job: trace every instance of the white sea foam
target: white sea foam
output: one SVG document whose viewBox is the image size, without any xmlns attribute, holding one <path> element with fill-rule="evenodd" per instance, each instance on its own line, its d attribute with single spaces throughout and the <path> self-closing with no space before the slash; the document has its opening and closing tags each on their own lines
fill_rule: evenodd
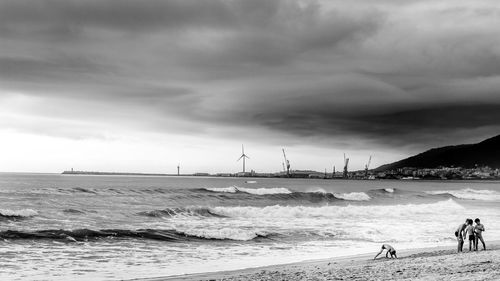
<svg viewBox="0 0 500 281">
<path fill-rule="evenodd" d="M 327 206 L 317 207 L 295 206 L 285 206 L 277 205 L 262 207 L 253 207 L 249 206 L 241 207 L 217 207 L 211 208 L 212 212 L 221 215 L 229 217 L 254 218 L 341 218 L 363 218 L 376 217 L 380 218 L 385 217 L 406 217 L 419 214 L 438 213 L 446 213 L 463 210 L 463 207 L 451 199 L 430 204 L 383 205 L 361 206 L 354 205 L 342 206 Z"/>
<path fill-rule="evenodd" d="M 350 193 L 335 193 L 334 195 L 338 198 L 351 201 L 368 201 L 371 199 L 370 196 L 363 192 L 352 192 Z"/>
<path fill-rule="evenodd" d="M 394 188 L 385 188 L 384 190 L 389 193 L 394 193 Z"/>
<path fill-rule="evenodd" d="M 242 192 L 257 195 L 279 194 L 288 194 L 292 193 L 291 191 L 286 188 L 248 188 L 233 186 L 229 187 L 217 188 L 205 188 L 206 190 L 216 192 L 234 193 L 238 192 Z"/>
<path fill-rule="evenodd" d="M 38 212 L 32 209 L 10 210 L 12 209 L 0 209 L 0 214 L 1 216 L 12 217 L 28 217 L 35 216 L 39 213 Z"/>
<path fill-rule="evenodd" d="M 317 187 L 318 188 L 313 188 L 306 191 L 304 192 L 309 193 L 316 193 L 327 194 L 331 194 L 340 199 L 351 201 L 368 201 L 371 199 L 369 195 L 363 192 L 359 192 L 341 193 L 334 193 L 325 191 L 323 188 Z"/>
<path fill-rule="evenodd" d="M 432 194 L 450 194 L 458 198 L 463 199 L 471 200 L 494 201 L 500 201 L 500 192 L 495 191 L 491 190 L 481 190 L 466 188 L 467 189 L 453 190 L 428 191 L 425 193 Z"/>
<path fill-rule="evenodd" d="M 248 241 L 253 239 L 261 235 L 266 235 L 263 233 L 259 233 L 253 230 L 248 230 L 236 228 L 221 228 L 217 229 L 199 228 L 193 228 L 185 230 L 179 229 L 185 234 L 202 238 L 211 239 L 217 239 L 221 240 L 226 239 L 242 241 Z"/>
<path fill-rule="evenodd" d="M 239 191 L 251 194 L 258 195 L 277 194 L 288 194 L 292 193 L 291 191 L 286 188 L 255 188 L 257 189 L 249 188 L 238 188 Z"/>
<path fill-rule="evenodd" d="M 236 193 L 237 192 L 239 188 L 235 186 L 231 186 L 229 187 L 224 187 L 216 188 L 218 187 L 212 188 L 203 188 L 206 190 L 214 192 L 232 193 Z"/>
</svg>

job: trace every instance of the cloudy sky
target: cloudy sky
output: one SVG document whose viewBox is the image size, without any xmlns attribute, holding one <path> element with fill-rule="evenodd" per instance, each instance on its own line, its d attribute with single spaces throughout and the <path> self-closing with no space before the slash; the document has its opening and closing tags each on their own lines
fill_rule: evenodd
<svg viewBox="0 0 500 281">
<path fill-rule="evenodd" d="M 179 162 L 183 172 L 241 171 L 241 163 L 236 162 L 243 143 L 250 158 L 246 167 L 260 171 L 279 171 L 282 164 L 281 147 L 286 149 L 293 169 L 330 169 L 335 164 L 340 169 L 344 151 L 350 157 L 353 169 L 361 169 L 371 154 L 375 167 L 435 146 L 478 141 L 500 133 L 500 8 L 498 1 L 426 0 L 321 1 L 271 0 L 52 0 L 1 0 L 0 8 L 0 171 L 59 172 L 72 167 L 81 170 L 154 172 L 175 172 Z"/>
</svg>

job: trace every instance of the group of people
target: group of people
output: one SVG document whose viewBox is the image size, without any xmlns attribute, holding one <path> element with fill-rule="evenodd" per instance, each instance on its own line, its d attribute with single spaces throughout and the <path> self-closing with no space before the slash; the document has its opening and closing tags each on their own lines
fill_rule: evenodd
<svg viewBox="0 0 500 281">
<path fill-rule="evenodd" d="M 474 221 L 469 218 L 465 220 L 465 223 L 461 224 L 455 232 L 455 236 L 457 237 L 458 245 L 458 252 L 462 252 L 463 250 L 464 241 L 467 240 L 469 241 L 469 251 L 478 251 L 478 243 L 480 240 L 483 246 L 483 250 L 486 250 L 486 246 L 482 234 L 485 230 L 484 224 L 481 224 L 480 219 L 476 218 Z M 383 244 L 380 251 L 379 251 L 374 258 L 375 259 L 386 249 L 386 258 L 393 258 L 397 258 L 396 251 L 391 245 L 387 244 Z"/>
<path fill-rule="evenodd" d="M 485 230 L 484 224 L 481 224 L 479 217 L 474 220 L 467 218 L 465 223 L 461 224 L 455 232 L 455 236 L 457 237 L 458 245 L 458 252 L 463 252 L 463 247 L 465 240 L 469 240 L 469 251 L 478 251 L 478 243 L 480 240 L 483 246 L 483 250 L 487 250 L 486 249 L 485 243 L 483 239 L 482 234 Z M 475 222 L 475 225 L 472 223 Z"/>
</svg>

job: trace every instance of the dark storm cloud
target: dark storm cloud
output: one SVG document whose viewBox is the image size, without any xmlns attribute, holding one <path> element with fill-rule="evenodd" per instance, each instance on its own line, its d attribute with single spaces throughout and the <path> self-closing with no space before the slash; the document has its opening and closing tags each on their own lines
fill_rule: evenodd
<svg viewBox="0 0 500 281">
<path fill-rule="evenodd" d="M 319 134 L 330 136 L 337 134 L 358 135 L 371 139 L 385 136 L 385 140 L 392 144 L 411 143 L 413 141 L 431 138 L 441 134 L 445 135 L 456 130 L 471 130 L 483 127 L 499 126 L 500 116 L 500 104 L 471 104 L 469 105 L 454 105 L 432 106 L 418 109 L 412 108 L 404 109 L 384 110 L 380 113 L 371 113 L 364 115 L 352 115 L 332 112 L 328 113 L 308 112 L 297 112 L 293 113 L 279 112 L 271 113 L 266 116 L 255 116 L 256 119 L 273 129 L 291 131 L 304 136 Z"/>
<path fill-rule="evenodd" d="M 76 0 L 7 0 L 0 3 L 0 23 L 9 28 L 15 29 L 17 25 L 24 25 L 17 28 L 18 31 L 40 28 L 43 33 L 43 26 L 54 29 L 44 29 L 49 30 L 66 32 L 69 28 L 78 28 L 95 27 L 128 31 L 150 30 L 158 28 L 181 27 L 185 25 L 210 26 L 223 26 L 229 24 L 235 20 L 223 1 L 164 0 L 146 0 L 142 1 L 124 0 L 109 0 L 105 1 L 93 0 L 80 1 Z"/>
<path fill-rule="evenodd" d="M 29 114 L 64 120 L 83 120 L 162 132 L 201 131 L 205 134 L 215 134 L 209 128 L 250 128 L 258 136 L 279 133 L 305 138 L 313 136 L 327 140 L 340 137 L 362 139 L 382 145 L 407 144 L 426 146 L 434 143 L 438 133 L 453 136 L 465 130 L 481 128 L 500 129 L 500 119 L 498 113 L 500 78 L 499 8 L 488 0 L 466 3 L 422 1 L 347 1 L 189 0 L 96 1 L 12 0 L 0 2 L 0 90 L 37 98 L 38 106 L 29 109 Z M 80 134 L 93 127 L 87 124 Z"/>
</svg>

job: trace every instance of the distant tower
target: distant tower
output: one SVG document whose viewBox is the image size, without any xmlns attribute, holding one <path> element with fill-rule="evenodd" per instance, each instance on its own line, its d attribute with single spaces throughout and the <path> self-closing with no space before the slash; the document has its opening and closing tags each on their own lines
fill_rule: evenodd
<svg viewBox="0 0 500 281">
<path fill-rule="evenodd" d="M 335 172 L 336 174 L 335 168 L 335 164 L 333 167 L 332 179 L 335 178 Z"/>
<path fill-rule="evenodd" d="M 71 168 L 71 172 L 74 172 L 73 168 Z"/>
<path fill-rule="evenodd" d="M 242 158 L 243 160 L 243 173 L 245 173 L 245 161 L 246 157 L 248 160 L 249 158 L 244 152 L 244 147 L 242 144 L 242 155 L 240 157 L 237 161 L 241 160 Z"/>
<path fill-rule="evenodd" d="M 177 167 L 177 176 L 180 176 L 180 164 L 178 164 Z"/>
</svg>

